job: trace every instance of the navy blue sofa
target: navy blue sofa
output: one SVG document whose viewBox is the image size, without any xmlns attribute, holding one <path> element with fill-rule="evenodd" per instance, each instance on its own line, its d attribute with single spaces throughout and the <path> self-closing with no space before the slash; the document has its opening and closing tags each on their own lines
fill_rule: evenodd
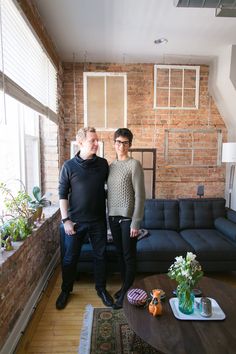
<svg viewBox="0 0 236 354">
<path fill-rule="evenodd" d="M 146 200 L 142 228 L 146 229 L 150 232 L 148 236 L 138 241 L 137 246 L 137 271 L 154 273 L 167 272 L 169 267 L 173 262 L 176 256 L 184 255 L 189 251 L 195 253 L 205 272 L 222 271 L 231 271 L 236 270 L 236 212 L 225 208 L 225 199 L 221 198 L 201 198 L 197 199 L 180 199 L 176 200 L 152 199 Z M 79 272 L 88 271 L 92 271 L 92 252 L 91 245 L 88 243 L 83 246 L 78 268 Z M 107 244 L 108 269 L 111 273 L 118 270 L 117 259 L 114 246 L 111 242 Z"/>
</svg>

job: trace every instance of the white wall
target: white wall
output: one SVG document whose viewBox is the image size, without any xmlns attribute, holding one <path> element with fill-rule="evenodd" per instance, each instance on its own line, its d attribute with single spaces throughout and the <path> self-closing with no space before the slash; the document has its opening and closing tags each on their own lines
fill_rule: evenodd
<svg viewBox="0 0 236 354">
<path fill-rule="evenodd" d="M 217 58 L 213 62 L 210 68 L 209 91 L 213 98 L 221 115 L 222 115 L 228 131 L 228 142 L 236 142 L 236 45 L 231 45 L 233 46 L 228 46 L 222 49 Z M 235 174 L 234 182 L 234 186 L 232 194 L 231 207 L 232 209 L 236 210 L 236 176 Z M 229 175 L 230 167 L 228 163 L 226 169 L 226 180 L 225 197 L 228 204 L 228 191 Z"/>
</svg>

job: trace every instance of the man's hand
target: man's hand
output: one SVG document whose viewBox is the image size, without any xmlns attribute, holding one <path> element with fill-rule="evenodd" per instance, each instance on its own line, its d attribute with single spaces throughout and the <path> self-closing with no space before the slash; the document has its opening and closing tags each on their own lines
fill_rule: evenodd
<svg viewBox="0 0 236 354">
<path fill-rule="evenodd" d="M 77 234 L 76 233 L 74 229 L 74 227 L 75 223 L 70 220 L 67 220 L 64 224 L 64 229 L 66 234 L 71 235 Z"/>
</svg>

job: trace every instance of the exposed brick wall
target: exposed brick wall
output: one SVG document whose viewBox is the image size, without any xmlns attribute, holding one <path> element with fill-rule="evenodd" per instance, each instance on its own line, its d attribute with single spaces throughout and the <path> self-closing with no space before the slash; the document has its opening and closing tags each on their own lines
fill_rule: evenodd
<svg viewBox="0 0 236 354">
<path fill-rule="evenodd" d="M 0 255 L 0 287 L 1 291 L 0 298 L 0 350 L 3 345 L 32 294 L 51 260 L 59 246 L 59 230 L 58 226 L 60 221 L 59 210 L 53 216 L 45 220 L 41 227 L 33 232 L 24 242 L 20 243 L 19 242 L 16 250 L 7 255 L 6 254 Z"/>
<path fill-rule="evenodd" d="M 205 196 L 220 197 L 224 196 L 225 180 L 225 166 L 216 167 L 213 163 L 217 148 L 217 140 L 210 135 L 198 137 L 199 143 L 204 145 L 208 144 L 215 147 L 215 151 L 198 152 L 195 158 L 195 163 L 204 164 L 208 158 L 209 166 L 197 167 L 175 167 L 164 159 L 164 146 L 165 130 L 174 128 L 183 129 L 221 129 L 223 133 L 223 139 L 226 139 L 226 127 L 213 101 L 208 92 L 208 84 L 209 70 L 208 66 L 201 66 L 200 75 L 200 101 L 198 110 L 153 110 L 154 64 L 149 64 L 80 64 L 64 63 L 63 92 L 65 130 L 64 134 L 65 150 L 65 158 L 69 159 L 70 141 L 75 139 L 76 130 L 83 125 L 83 71 L 127 72 L 128 106 L 128 126 L 134 133 L 133 147 L 152 148 L 157 148 L 156 198 L 195 197 L 198 184 L 205 184 Z M 105 156 L 110 163 L 115 157 L 113 146 L 113 132 L 102 131 L 98 133 L 100 139 L 104 141 Z M 183 161 L 186 162 L 189 158 L 189 151 L 181 152 Z M 175 142 L 177 148 L 182 146 L 181 138 Z M 210 142 L 211 138 L 216 140 Z"/>
</svg>

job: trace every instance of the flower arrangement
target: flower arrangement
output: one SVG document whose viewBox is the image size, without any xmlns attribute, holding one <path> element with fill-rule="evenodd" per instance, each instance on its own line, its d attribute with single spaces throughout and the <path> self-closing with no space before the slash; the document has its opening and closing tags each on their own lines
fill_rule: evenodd
<svg viewBox="0 0 236 354">
<path fill-rule="evenodd" d="M 187 252 L 187 254 L 185 258 L 182 256 L 178 256 L 175 258 L 176 260 L 170 267 L 168 271 L 168 275 L 171 279 L 175 279 L 178 283 L 189 288 L 193 289 L 196 284 L 201 278 L 203 275 L 202 269 L 200 264 L 199 263 L 196 259 L 196 255 L 191 252 Z"/>
<path fill-rule="evenodd" d="M 196 255 L 191 252 L 187 252 L 186 257 L 178 256 L 175 258 L 176 260 L 170 267 L 168 271 L 168 276 L 172 279 L 176 280 L 178 283 L 177 291 L 177 295 L 179 299 L 179 308 L 181 312 L 189 314 L 193 312 L 193 307 L 194 297 L 192 293 L 193 288 L 194 288 L 203 275 L 202 267 L 196 259 Z"/>
</svg>

